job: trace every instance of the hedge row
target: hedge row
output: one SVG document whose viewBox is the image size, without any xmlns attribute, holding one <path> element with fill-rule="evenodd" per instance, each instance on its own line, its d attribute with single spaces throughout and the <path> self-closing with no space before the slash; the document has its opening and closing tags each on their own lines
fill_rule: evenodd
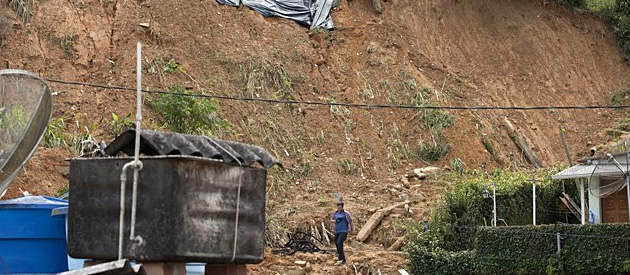
<svg viewBox="0 0 630 275">
<path fill-rule="evenodd" d="M 489 186 L 493 181 L 496 185 L 497 217 L 504 220 L 508 225 L 515 225 L 532 224 L 532 184 L 526 180 L 536 177 L 540 180 L 537 184 L 537 224 L 546 224 L 579 222 L 574 216 L 565 214 L 566 210 L 558 198 L 562 195 L 562 184 L 551 181 L 550 176 L 557 170 L 553 170 L 537 175 L 530 175 L 518 172 L 498 171 L 488 174 L 475 174 L 465 175 L 454 179 L 449 191 L 444 196 L 444 201 L 433 211 L 430 224 L 432 233 L 439 241 L 442 248 L 452 251 L 466 250 L 470 249 L 472 239 L 468 227 L 491 225 L 493 206 L 492 199 L 484 199 L 481 191 L 485 188 L 492 194 L 492 187 Z M 576 194 L 577 190 L 574 183 L 566 184 L 566 191 L 570 194 Z M 500 221 L 498 225 L 504 225 Z"/>
<path fill-rule="evenodd" d="M 407 246 L 411 261 L 411 270 L 413 274 L 617 274 L 630 271 L 625 266 L 629 264 L 630 254 L 630 225 L 624 224 L 601 224 L 597 225 L 554 225 L 532 226 L 494 227 L 480 227 L 475 230 L 473 244 L 469 250 L 452 252 L 412 239 L 412 243 Z M 558 253 L 556 232 L 561 232 L 561 254 Z"/>
</svg>

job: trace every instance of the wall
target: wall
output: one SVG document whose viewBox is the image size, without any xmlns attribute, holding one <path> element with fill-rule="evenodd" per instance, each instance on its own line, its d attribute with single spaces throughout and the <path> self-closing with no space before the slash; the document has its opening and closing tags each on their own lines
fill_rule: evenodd
<svg viewBox="0 0 630 275">
<path fill-rule="evenodd" d="M 594 175 L 589 182 L 585 191 L 588 192 L 588 200 L 589 210 L 594 213 L 595 219 L 594 219 L 596 224 L 601 223 L 601 200 L 593 194 L 594 192 L 597 196 L 599 192 L 600 178 Z"/>
</svg>

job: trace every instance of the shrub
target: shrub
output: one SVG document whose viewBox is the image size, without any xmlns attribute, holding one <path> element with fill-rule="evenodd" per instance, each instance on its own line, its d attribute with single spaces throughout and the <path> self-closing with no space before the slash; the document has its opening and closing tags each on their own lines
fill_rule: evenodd
<svg viewBox="0 0 630 275">
<path fill-rule="evenodd" d="M 441 135 L 433 136 L 429 142 L 424 141 L 420 141 L 417 148 L 417 155 L 420 159 L 425 161 L 432 162 L 439 160 L 443 157 L 447 155 L 451 148 L 451 144 Z"/>
<path fill-rule="evenodd" d="M 610 105 L 616 106 L 620 105 L 624 105 L 625 102 L 629 99 L 630 95 L 630 90 L 626 89 L 626 90 L 621 89 L 623 90 L 618 90 L 618 91 L 614 93 L 610 100 Z"/>
<path fill-rule="evenodd" d="M 614 10 L 607 16 L 612 27 L 614 33 L 623 53 L 625 54 L 626 58 L 630 58 L 630 0 L 617 0 Z"/>
<path fill-rule="evenodd" d="M 624 263 L 630 256 L 628 241 L 630 241 L 630 226 L 626 224 L 570 225 L 563 225 L 554 225 L 483 228 L 478 231 L 475 247 L 477 262 L 484 262 L 482 270 L 484 274 L 500 274 L 513 273 L 517 270 L 525 274 L 540 274 L 550 270 L 554 273 L 579 274 L 611 274 L 624 272 Z M 561 253 L 557 255 L 557 231 L 561 236 Z"/>
<path fill-rule="evenodd" d="M 154 110 L 160 114 L 167 129 L 180 133 L 191 134 L 201 134 L 214 136 L 219 135 L 228 130 L 233 126 L 218 115 L 218 102 L 205 98 L 199 98 L 195 97 L 196 93 L 192 91 L 176 85 L 171 88 L 171 92 L 176 94 L 165 93 L 160 95 L 153 99 L 149 100 L 149 104 Z"/>
<path fill-rule="evenodd" d="M 430 233 L 435 235 L 442 248 L 453 251 L 466 250 L 471 247 L 470 237 L 475 232 L 470 232 L 469 227 L 489 225 L 492 218 L 493 203 L 491 199 L 484 199 L 481 194 L 484 188 L 492 192 L 491 182 L 494 182 L 496 187 L 497 217 L 504 220 L 508 225 L 532 224 L 532 185 L 527 180 L 533 178 L 541 179 L 537 184 L 537 224 L 555 223 L 559 221 L 566 222 L 578 222 L 576 218 L 571 216 L 569 221 L 564 214 L 565 209 L 558 199 L 562 192 L 562 184 L 552 182 L 550 176 L 557 170 L 552 170 L 539 174 L 529 174 L 521 172 L 498 171 L 491 173 L 480 173 L 473 170 L 466 173 L 462 176 L 455 176 L 449 191 L 445 194 L 443 200 L 432 213 Z M 578 192 L 574 184 L 566 185 L 567 192 L 574 195 Z"/>
<path fill-rule="evenodd" d="M 113 139 L 114 138 L 121 134 L 125 130 L 130 128 L 134 128 L 136 123 L 132 120 L 131 115 L 131 113 L 129 113 L 125 116 L 120 118 L 117 114 L 113 113 L 112 114 L 112 121 L 108 124 L 110 124 L 110 135 Z"/>
</svg>

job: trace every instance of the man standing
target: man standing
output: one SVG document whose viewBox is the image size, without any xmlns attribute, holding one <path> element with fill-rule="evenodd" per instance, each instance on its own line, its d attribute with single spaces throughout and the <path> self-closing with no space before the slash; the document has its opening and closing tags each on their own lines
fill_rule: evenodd
<svg viewBox="0 0 630 275">
<path fill-rule="evenodd" d="M 335 242 L 337 250 L 338 256 L 338 260 L 335 265 L 341 265 L 345 264 L 346 260 L 343 247 L 343 242 L 347 239 L 347 235 L 352 233 L 354 228 L 352 218 L 349 212 L 344 209 L 344 202 L 337 202 L 337 210 L 334 214 L 332 219 L 335 224 Z"/>
</svg>

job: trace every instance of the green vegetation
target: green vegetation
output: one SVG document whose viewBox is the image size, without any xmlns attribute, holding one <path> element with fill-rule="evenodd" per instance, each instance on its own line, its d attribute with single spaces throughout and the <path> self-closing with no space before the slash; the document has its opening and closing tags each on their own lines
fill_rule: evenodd
<svg viewBox="0 0 630 275">
<path fill-rule="evenodd" d="M 568 5 L 572 7 L 581 8 L 585 9 L 598 15 L 607 21 L 611 27 L 622 51 L 625 55 L 627 59 L 630 59 L 630 0 L 554 0 L 557 2 Z"/>
<path fill-rule="evenodd" d="M 98 121 L 90 124 L 86 122 L 81 123 L 77 120 L 73 126 L 71 131 L 68 130 L 68 126 L 66 123 L 67 117 L 59 117 L 48 124 L 43 140 L 43 145 L 48 148 L 59 147 L 65 147 L 77 154 L 81 153 L 81 142 L 85 140 L 92 140 L 92 134 L 98 127 Z"/>
<path fill-rule="evenodd" d="M 172 58 L 168 58 L 167 62 L 166 59 L 161 57 L 157 57 L 155 60 L 155 64 L 161 67 L 162 67 L 163 71 L 167 73 L 186 73 L 186 72 L 179 62 Z"/>
<path fill-rule="evenodd" d="M 619 121 L 613 128 L 607 129 L 606 130 L 606 134 L 612 138 L 617 138 L 621 136 L 630 132 L 630 119 L 624 118 Z"/>
<path fill-rule="evenodd" d="M 342 174 L 351 175 L 358 175 L 361 173 L 361 169 L 350 159 L 343 159 L 339 161 L 340 168 L 339 170 Z"/>
<path fill-rule="evenodd" d="M 630 226 L 625 224 L 572 225 L 566 224 L 554 224 L 537 226 L 486 227 L 470 228 L 475 240 L 471 244 L 470 249 L 458 251 L 450 251 L 439 249 L 431 249 L 431 244 L 422 246 L 415 244 L 409 245 L 405 248 L 410 252 L 412 274 L 624 274 L 629 271 L 628 266 L 630 251 L 624 243 L 630 240 Z M 557 232 L 561 233 L 561 254 L 557 253 Z"/>
<path fill-rule="evenodd" d="M 610 100 L 610 105 L 616 106 L 621 105 L 625 105 L 625 104 L 630 97 L 630 90 L 626 89 L 621 89 L 623 90 L 618 90 L 618 91 L 614 93 Z"/>
<path fill-rule="evenodd" d="M 484 264 L 492 261 L 488 259 L 479 259 L 480 251 L 493 258 L 496 263 L 503 258 L 502 254 L 485 252 L 486 247 L 502 245 L 507 246 L 518 240 L 497 239 L 490 245 L 481 233 L 492 221 L 492 199 L 483 199 L 482 192 L 485 188 L 492 193 L 491 183 L 495 182 L 497 198 L 497 216 L 501 224 L 516 225 L 532 224 L 532 185 L 529 179 L 534 178 L 541 179 L 537 184 L 537 224 L 553 224 L 557 222 L 578 222 L 575 218 L 567 215 L 558 198 L 562 192 L 562 184 L 551 181 L 550 176 L 558 170 L 552 170 L 536 174 L 517 172 L 496 171 L 492 173 L 483 173 L 475 170 L 458 173 L 452 175 L 452 185 L 444 196 L 443 200 L 431 214 L 430 225 L 427 231 L 417 226 L 409 231 L 409 241 L 405 248 L 410 254 L 412 274 L 467 274 L 471 273 L 488 274 L 501 274 L 506 272 L 500 272 Z M 531 234 L 512 234 L 510 238 L 532 238 Z M 514 273 L 518 268 L 508 261 L 503 261 L 511 269 L 508 273 Z M 575 185 L 566 185 L 567 193 L 576 194 Z M 533 269 L 524 269 L 525 273 L 542 273 L 548 264 L 546 257 L 542 271 L 527 272 Z M 523 239 L 520 244 L 533 243 L 528 239 Z M 529 262 L 522 258 L 520 262 Z M 540 261 L 538 257 L 533 261 Z M 503 229 L 512 227 L 499 227 Z"/>
<path fill-rule="evenodd" d="M 440 160 L 443 157 L 447 155 L 451 148 L 451 144 L 441 135 L 431 135 L 431 140 L 427 142 L 420 139 L 417 149 L 417 155 L 420 159 L 431 162 Z"/>
<path fill-rule="evenodd" d="M 0 109 L 0 150 L 8 151 L 14 148 L 15 146 L 20 140 L 24 131 L 23 131 L 26 126 L 28 122 L 29 116 L 26 111 L 24 107 L 20 106 L 17 106 L 9 108 L 5 107 Z"/>
<path fill-rule="evenodd" d="M 75 36 L 70 35 L 66 35 L 60 39 L 60 45 L 63 51 L 66 58 L 71 59 L 71 60 L 76 58 L 76 50 L 74 46 L 75 38 L 76 40 Z"/>
<path fill-rule="evenodd" d="M 295 99 L 291 94 L 293 85 L 292 80 L 288 74 L 284 70 L 281 65 L 272 63 L 263 58 L 254 58 L 249 60 L 241 67 L 243 68 L 246 80 L 246 91 L 244 95 L 249 98 L 259 97 L 262 92 L 271 92 L 278 98 L 289 100 Z"/>
<path fill-rule="evenodd" d="M 66 141 L 68 139 L 68 135 L 66 130 L 65 117 L 59 117 L 54 120 L 48 124 L 46 131 L 44 135 L 44 147 L 51 148 L 63 146 L 67 146 Z"/>
<path fill-rule="evenodd" d="M 135 128 L 135 123 L 132 119 L 131 116 L 131 112 L 122 118 L 117 115 L 118 114 L 112 113 L 112 120 L 109 124 L 110 128 L 110 137 L 114 138 L 121 134 L 124 131 L 130 128 Z"/>
<path fill-rule="evenodd" d="M 453 170 L 458 176 L 462 176 L 466 170 L 466 166 L 464 162 L 459 158 L 455 158 L 450 161 L 450 166 Z"/>
<path fill-rule="evenodd" d="M 35 0 L 8 0 L 8 2 L 12 7 L 18 16 L 24 24 L 29 23 L 31 18 L 32 12 L 33 9 L 35 4 Z"/>
<path fill-rule="evenodd" d="M 67 184 L 61 187 L 61 188 L 57 190 L 56 195 L 58 197 L 60 197 L 69 191 L 69 184 Z"/>
<path fill-rule="evenodd" d="M 199 98 L 195 97 L 198 93 L 176 85 L 171 88 L 171 92 L 178 94 L 161 94 L 154 98 L 149 100 L 149 105 L 159 114 L 165 124 L 165 128 L 176 132 L 188 134 L 200 134 L 214 136 L 219 136 L 228 131 L 232 128 L 232 124 L 220 117 L 218 110 L 219 106 L 217 101 L 205 98 Z"/>
</svg>

